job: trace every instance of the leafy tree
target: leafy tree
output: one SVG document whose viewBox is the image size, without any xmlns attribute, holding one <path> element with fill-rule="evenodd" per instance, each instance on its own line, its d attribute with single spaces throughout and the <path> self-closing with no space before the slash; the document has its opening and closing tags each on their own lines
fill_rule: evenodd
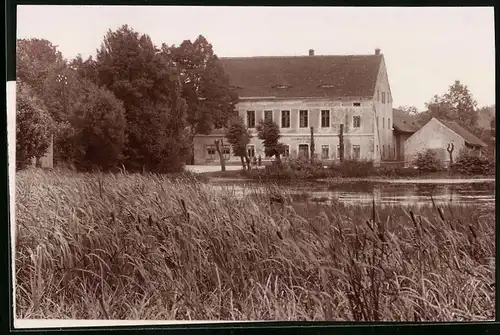
<svg viewBox="0 0 500 335">
<path fill-rule="evenodd" d="M 152 171 L 170 171 L 182 169 L 182 163 L 178 160 L 186 157 L 186 147 L 188 139 L 186 135 L 186 116 L 187 106 L 181 95 L 182 88 L 178 72 L 168 48 L 159 49 L 152 42 L 149 36 L 139 34 L 125 24 L 116 31 L 108 31 L 94 61 L 88 60 L 84 67 L 92 73 L 97 73 L 97 83 L 107 88 L 119 99 L 123 101 L 126 119 L 126 135 L 128 139 L 128 144 L 125 151 L 125 164 L 127 168 L 134 170 L 145 168 Z"/>
<path fill-rule="evenodd" d="M 232 148 L 235 156 L 240 157 L 243 169 L 245 169 L 245 160 L 247 163 L 248 169 L 250 169 L 250 160 L 248 156 L 247 150 L 247 146 L 249 143 L 252 136 L 246 127 L 242 118 L 238 116 L 234 116 L 231 120 L 227 129 L 225 136 Z"/>
<path fill-rule="evenodd" d="M 17 168 L 21 169 L 27 166 L 32 158 L 38 159 L 44 155 L 49 147 L 54 126 L 53 121 L 40 99 L 36 97 L 32 89 L 27 85 L 19 80 L 16 85 L 17 88 L 16 93 L 16 164 Z"/>
<path fill-rule="evenodd" d="M 125 146 L 125 114 L 122 102 L 117 99 L 111 92 L 104 88 L 100 88 L 87 81 L 87 85 L 80 100 L 75 104 L 74 113 L 70 119 L 74 130 L 72 138 L 77 149 L 75 153 L 74 162 L 77 168 L 85 170 L 90 170 L 97 167 L 102 170 L 109 170 L 116 166 L 122 159 L 122 153 Z"/>
<path fill-rule="evenodd" d="M 442 96 L 435 95 L 426 105 L 430 112 L 430 115 L 426 116 L 427 118 L 436 117 L 455 121 L 465 128 L 473 132 L 477 132 L 478 116 L 476 109 L 477 104 L 467 86 L 462 84 L 459 80 L 456 80 L 453 85 L 451 85 L 446 93 Z"/>
<path fill-rule="evenodd" d="M 412 106 L 404 105 L 406 106 L 399 106 L 397 109 L 401 111 L 410 116 L 413 116 L 419 113 L 419 112 L 417 108 L 418 107 Z"/>
<path fill-rule="evenodd" d="M 179 47 L 163 45 L 162 49 L 166 52 L 171 55 L 175 63 L 180 70 L 182 86 L 182 95 L 186 100 L 188 106 L 187 121 L 191 137 L 191 144 L 195 134 L 207 134 L 214 128 L 224 128 L 228 123 L 237 113 L 235 108 L 238 98 L 236 93 L 229 83 L 229 79 L 224 70 L 220 61 L 213 51 L 213 46 L 201 35 L 193 42 L 187 40 L 183 41 Z"/>
<path fill-rule="evenodd" d="M 281 137 L 279 127 L 273 120 L 269 119 L 262 120 L 262 118 L 257 125 L 258 137 L 259 139 L 263 140 L 263 144 L 265 149 L 265 154 L 270 157 L 275 156 L 278 162 L 280 161 L 280 156 L 284 151 L 284 145 L 278 141 Z"/>
</svg>

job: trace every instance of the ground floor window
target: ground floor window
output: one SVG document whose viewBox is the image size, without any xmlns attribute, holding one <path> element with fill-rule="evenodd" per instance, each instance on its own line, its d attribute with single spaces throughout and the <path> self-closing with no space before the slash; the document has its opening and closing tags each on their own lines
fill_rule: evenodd
<svg viewBox="0 0 500 335">
<path fill-rule="evenodd" d="M 255 150 L 254 145 L 248 145 L 247 148 L 247 153 L 249 158 L 251 158 L 255 157 Z"/>
<path fill-rule="evenodd" d="M 230 158 L 230 146 L 224 146 L 223 149 L 223 155 L 225 160 L 229 160 Z"/>
<path fill-rule="evenodd" d="M 322 145 L 321 150 L 321 158 L 324 159 L 328 159 L 329 157 L 329 145 Z"/>
<path fill-rule="evenodd" d="M 285 157 L 289 157 L 290 155 L 290 146 L 288 145 L 284 145 L 284 151 L 283 156 Z"/>
<path fill-rule="evenodd" d="M 358 145 L 353 145 L 353 158 L 355 159 L 359 159 L 360 157 L 360 146 Z"/>
<path fill-rule="evenodd" d="M 299 144 L 298 149 L 298 157 L 301 158 L 305 158 L 309 156 L 309 145 L 307 144 Z"/>
<path fill-rule="evenodd" d="M 206 148 L 206 159 L 209 160 L 215 160 L 216 150 L 215 145 L 207 145 Z"/>
</svg>

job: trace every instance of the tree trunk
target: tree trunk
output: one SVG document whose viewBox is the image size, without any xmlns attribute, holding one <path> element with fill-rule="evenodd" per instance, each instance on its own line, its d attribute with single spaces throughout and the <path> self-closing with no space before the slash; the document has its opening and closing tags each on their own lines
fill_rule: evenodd
<svg viewBox="0 0 500 335">
<path fill-rule="evenodd" d="M 247 156 L 249 155 L 245 155 L 246 164 L 247 166 L 247 170 L 250 171 L 251 169 L 251 162 L 249 157 Z"/>
<path fill-rule="evenodd" d="M 215 144 L 217 152 L 219 156 L 221 168 L 221 171 L 224 172 L 226 171 L 225 162 L 225 160 L 223 154 L 221 150 L 221 145 L 223 149 L 223 144 L 222 140 L 215 140 Z"/>
<path fill-rule="evenodd" d="M 343 124 L 340 124 L 339 141 L 339 158 L 342 163 L 344 159 L 344 138 L 343 134 L 344 126 Z"/>
</svg>

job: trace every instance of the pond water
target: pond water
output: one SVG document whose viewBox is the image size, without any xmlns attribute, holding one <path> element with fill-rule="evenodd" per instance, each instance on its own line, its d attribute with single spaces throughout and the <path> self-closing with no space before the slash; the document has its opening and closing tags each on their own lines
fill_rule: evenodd
<svg viewBox="0 0 500 335">
<path fill-rule="evenodd" d="M 402 180 L 398 181 L 392 180 L 390 181 L 359 181 L 338 183 L 332 181 L 300 183 L 280 183 L 279 186 L 295 201 L 306 201 L 327 203 L 336 200 L 346 204 L 371 205 L 374 198 L 377 204 L 382 205 L 415 205 L 415 206 L 432 204 L 431 196 L 436 203 L 449 203 L 466 205 L 471 204 L 482 204 L 495 205 L 495 181 L 466 182 L 450 181 L 428 181 L 420 180 L 417 184 Z M 250 181 L 229 181 L 217 180 L 210 183 L 217 189 L 231 192 L 236 196 L 253 195 L 266 192 L 270 186 Z"/>
</svg>

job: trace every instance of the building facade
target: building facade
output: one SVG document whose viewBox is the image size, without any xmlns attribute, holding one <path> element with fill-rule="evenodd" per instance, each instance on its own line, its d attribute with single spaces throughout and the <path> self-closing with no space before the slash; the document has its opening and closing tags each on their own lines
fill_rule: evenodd
<svg viewBox="0 0 500 335">
<path fill-rule="evenodd" d="M 452 154 L 454 162 L 463 148 L 480 153 L 482 149 L 487 148 L 486 144 L 474 135 L 469 132 L 455 122 L 433 118 L 424 125 L 404 142 L 404 147 L 405 157 L 404 161 L 406 166 L 410 166 L 419 153 L 429 149 L 435 151 L 438 157 L 445 165 L 449 165 L 449 155 L 447 148 L 449 144 L 453 144 L 454 148 Z"/>
<path fill-rule="evenodd" d="M 373 55 L 334 56 L 315 56 L 311 49 L 308 56 L 273 57 L 220 58 L 232 86 L 237 90 L 239 97 L 238 112 L 253 136 L 247 148 L 250 157 L 260 157 L 264 161 L 271 158 L 265 157 L 262 141 L 257 138 L 256 126 L 261 119 L 272 118 L 280 127 L 281 141 L 286 147 L 285 156 L 294 157 L 309 156 L 311 141 L 310 133 L 313 128 L 316 157 L 325 161 L 334 161 L 339 159 L 339 140 L 340 125 L 344 126 L 344 158 L 373 160 L 376 164 L 381 161 L 394 159 L 395 153 L 393 134 L 393 118 L 392 97 L 384 58 L 378 48 Z M 215 150 L 215 140 L 222 139 L 224 144 L 224 130 L 214 130 L 210 135 L 196 135 L 194 142 L 194 164 L 218 164 L 218 156 Z M 234 156 L 228 144 L 223 145 L 224 154 L 228 163 L 240 163 L 240 158 Z"/>
</svg>

